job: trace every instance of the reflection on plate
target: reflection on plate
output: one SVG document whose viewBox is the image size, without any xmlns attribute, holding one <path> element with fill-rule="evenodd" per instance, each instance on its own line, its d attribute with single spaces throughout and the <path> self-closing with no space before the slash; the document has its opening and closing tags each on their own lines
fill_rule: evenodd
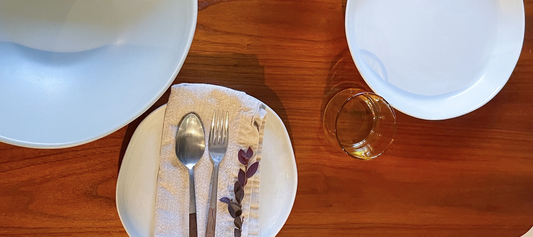
<svg viewBox="0 0 533 237">
<path fill-rule="evenodd" d="M 448 0 L 426 1 L 412 0 L 400 1 L 378 0 L 348 0 L 346 11 L 346 33 L 350 51 L 359 71 L 368 85 L 398 110 L 415 117 L 432 120 L 453 118 L 470 112 L 482 106 L 495 96 L 505 84 L 513 71 L 519 57 L 524 37 L 524 8 L 522 0 Z"/>
<path fill-rule="evenodd" d="M 117 182 L 116 200 L 119 216 L 126 230 L 130 236 L 152 236 L 154 223 L 156 184 L 159 161 L 160 143 L 166 104 L 145 118 L 137 128 L 130 141 L 121 166 Z M 294 154 L 288 133 L 281 119 L 271 108 L 267 107 L 267 121 L 265 129 L 261 170 L 260 196 L 260 215 L 261 237 L 268 237 L 275 236 L 281 229 L 290 214 L 295 198 L 297 186 L 297 172 Z"/>
</svg>

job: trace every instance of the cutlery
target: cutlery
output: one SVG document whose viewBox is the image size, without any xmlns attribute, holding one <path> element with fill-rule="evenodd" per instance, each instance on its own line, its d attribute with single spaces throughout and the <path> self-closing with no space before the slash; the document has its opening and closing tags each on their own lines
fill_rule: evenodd
<svg viewBox="0 0 533 237">
<path fill-rule="evenodd" d="M 202 156 L 205 150 L 204 128 L 200 119 L 195 113 L 189 113 L 183 117 L 179 125 L 176 135 L 176 154 L 178 158 L 187 168 L 189 172 L 189 181 L 190 185 L 189 192 L 190 196 L 189 217 L 189 237 L 197 237 L 197 225 L 196 206 L 195 195 L 194 172 L 194 167 Z"/>
<path fill-rule="evenodd" d="M 217 196 L 218 177 L 219 165 L 225 155 L 227 149 L 228 143 L 228 116 L 229 118 L 228 112 L 225 112 L 225 119 L 224 114 L 218 113 L 215 111 L 213 115 L 209 137 L 209 141 L 208 148 L 210 156 L 214 164 L 214 168 L 212 176 L 209 207 L 207 228 L 206 233 L 206 237 L 215 237 L 216 218 Z"/>
</svg>

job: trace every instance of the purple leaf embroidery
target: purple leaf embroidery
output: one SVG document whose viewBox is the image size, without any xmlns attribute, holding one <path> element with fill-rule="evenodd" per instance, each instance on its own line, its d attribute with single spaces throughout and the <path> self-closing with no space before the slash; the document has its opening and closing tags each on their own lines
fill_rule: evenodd
<svg viewBox="0 0 533 237">
<path fill-rule="evenodd" d="M 238 217 L 234 219 L 234 225 L 238 228 L 236 229 L 241 229 L 242 227 L 242 219 L 239 217 Z"/>
<path fill-rule="evenodd" d="M 236 211 L 234 210 L 234 206 L 230 204 L 228 204 L 228 211 L 233 218 L 234 218 L 238 215 L 236 215 Z"/>
<path fill-rule="evenodd" d="M 239 150 L 238 155 L 238 159 L 240 162 L 242 164 L 246 166 L 248 163 L 248 159 L 245 158 L 245 154 L 244 150 Z"/>
<path fill-rule="evenodd" d="M 242 212 L 242 210 L 240 206 L 238 205 L 240 204 L 234 203 L 230 203 L 228 206 L 232 207 L 230 208 L 234 210 L 236 217 L 238 216 L 241 216 Z M 231 216 L 234 218 L 235 218 L 235 217 Z"/>
<path fill-rule="evenodd" d="M 236 181 L 234 185 L 234 193 L 235 193 L 239 192 L 237 191 L 243 188 L 242 187 L 239 182 L 240 181 Z"/>
<path fill-rule="evenodd" d="M 238 182 L 240 183 L 241 187 L 244 187 L 246 183 L 246 181 L 245 172 L 241 169 L 240 168 L 238 175 Z"/>
<path fill-rule="evenodd" d="M 249 147 L 246 152 L 245 157 L 246 159 L 250 159 L 253 155 L 254 154 L 252 149 Z"/>
<path fill-rule="evenodd" d="M 246 178 L 249 178 L 253 176 L 257 171 L 259 166 L 259 162 L 256 162 L 251 165 L 250 166 L 247 171 L 246 174 Z"/>
<path fill-rule="evenodd" d="M 229 203 L 231 202 L 229 198 L 225 197 L 224 197 L 219 200 L 222 202 L 227 204 L 231 204 Z"/>
<path fill-rule="evenodd" d="M 244 197 L 244 191 L 245 190 L 241 189 L 239 190 L 235 193 L 235 197 L 238 203 L 241 204 L 242 201 Z"/>
<path fill-rule="evenodd" d="M 244 220 L 241 216 L 243 211 L 241 202 L 243 201 L 245 195 L 244 188 L 247 183 L 248 178 L 252 177 L 258 170 L 259 166 L 259 162 L 256 162 L 248 166 L 249 163 L 254 154 L 254 153 L 250 146 L 246 151 L 242 149 L 238 151 L 238 159 L 240 163 L 244 165 L 244 169 L 239 169 L 238 174 L 237 180 L 234 185 L 234 190 L 235 201 L 226 197 L 221 198 L 220 201 L 226 203 L 228 206 L 228 211 L 230 215 L 234 218 L 234 224 L 236 228 L 234 230 L 234 237 L 241 237 L 242 225 Z"/>
</svg>

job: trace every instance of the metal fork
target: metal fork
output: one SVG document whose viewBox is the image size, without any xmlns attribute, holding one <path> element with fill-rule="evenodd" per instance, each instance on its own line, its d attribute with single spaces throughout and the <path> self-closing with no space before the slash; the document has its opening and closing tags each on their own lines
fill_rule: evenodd
<svg viewBox="0 0 533 237">
<path fill-rule="evenodd" d="M 229 115 L 227 111 L 225 112 L 225 118 L 223 118 L 224 114 L 221 114 L 221 112 L 214 111 L 211 126 L 209 137 L 208 146 L 209 153 L 212 160 L 214 164 L 214 168 L 212 176 L 208 217 L 207 228 L 206 233 L 206 237 L 214 237 L 215 235 L 216 220 L 218 177 L 219 165 L 225 155 L 227 149 L 228 143 L 228 134 L 229 130 L 228 125 Z"/>
</svg>

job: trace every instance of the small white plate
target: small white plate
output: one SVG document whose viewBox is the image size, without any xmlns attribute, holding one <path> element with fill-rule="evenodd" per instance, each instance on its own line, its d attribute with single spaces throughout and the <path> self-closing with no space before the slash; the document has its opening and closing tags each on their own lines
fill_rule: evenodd
<svg viewBox="0 0 533 237">
<path fill-rule="evenodd" d="M 160 156 L 159 158 L 161 136 L 166 105 L 159 108 L 146 117 L 137 128 L 132 137 L 125 154 L 117 181 L 116 202 L 119 215 L 125 229 L 130 236 L 152 236 L 154 224 L 156 185 Z M 267 121 L 264 136 L 263 154 L 261 162 L 260 207 L 260 224 L 262 237 L 271 237 L 276 235 L 281 229 L 290 214 L 296 196 L 297 184 L 297 172 L 294 154 L 288 133 L 281 119 L 271 108 L 267 107 Z"/>
<path fill-rule="evenodd" d="M 516 65 L 523 44 L 525 24 L 523 0 L 437 0 L 431 1 L 409 0 L 400 1 L 390 0 L 347 0 L 345 28 L 350 51 L 358 69 L 367 84 L 399 111 L 418 118 L 431 120 L 448 119 L 466 114 L 482 106 L 494 97 L 506 83 Z"/>
</svg>

